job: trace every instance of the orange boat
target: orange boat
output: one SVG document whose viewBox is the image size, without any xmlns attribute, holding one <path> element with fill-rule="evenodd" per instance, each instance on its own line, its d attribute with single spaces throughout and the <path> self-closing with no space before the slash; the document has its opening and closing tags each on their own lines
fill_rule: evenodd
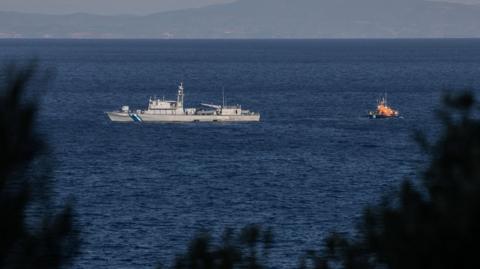
<svg viewBox="0 0 480 269">
<path fill-rule="evenodd" d="M 399 112 L 396 110 L 388 106 L 386 96 L 384 96 L 380 101 L 379 99 L 377 106 L 377 110 L 375 111 L 370 111 L 368 115 L 369 117 L 373 119 L 380 118 L 394 118 L 399 117 Z"/>
</svg>

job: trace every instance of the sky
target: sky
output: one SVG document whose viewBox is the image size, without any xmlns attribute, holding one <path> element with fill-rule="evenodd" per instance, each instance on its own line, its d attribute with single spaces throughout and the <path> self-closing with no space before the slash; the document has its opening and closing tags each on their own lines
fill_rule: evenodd
<svg viewBox="0 0 480 269">
<path fill-rule="evenodd" d="M 0 0 L 0 11 L 13 11 L 48 14 L 65 14 L 82 12 L 83 13 L 101 14 L 106 15 L 129 14 L 144 15 L 159 12 L 179 9 L 200 7 L 213 4 L 232 2 L 236 0 Z M 480 4 L 480 0 L 434 0 L 441 1 L 460 2 L 474 4 Z"/>
<path fill-rule="evenodd" d="M 0 11 L 13 11 L 34 13 L 55 14 L 65 14 L 82 12 L 83 13 L 101 14 L 106 15 L 129 14 L 144 15 L 159 12 L 179 9 L 200 7 L 213 4 L 233 2 L 235 0 L 0 0 Z"/>
</svg>

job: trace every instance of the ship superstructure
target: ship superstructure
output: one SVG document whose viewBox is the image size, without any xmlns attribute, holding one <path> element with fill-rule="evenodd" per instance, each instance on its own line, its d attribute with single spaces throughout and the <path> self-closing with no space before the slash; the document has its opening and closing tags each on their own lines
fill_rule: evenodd
<svg viewBox="0 0 480 269">
<path fill-rule="evenodd" d="M 369 117 L 374 119 L 377 118 L 392 118 L 399 117 L 399 112 L 396 110 L 390 107 L 387 102 L 387 97 L 385 93 L 385 96 L 380 99 L 377 103 L 377 107 L 376 111 L 370 111 L 368 114 Z"/>
<path fill-rule="evenodd" d="M 119 111 L 107 112 L 110 119 L 116 122 L 256 122 L 260 121 L 260 114 L 242 109 L 241 105 L 226 106 L 224 100 L 222 105 L 205 104 L 201 104 L 199 108 L 184 108 L 184 87 L 182 82 L 178 87 L 177 100 L 173 101 L 156 98 L 150 98 L 147 110 L 130 110 L 129 106 L 123 106 Z"/>
</svg>

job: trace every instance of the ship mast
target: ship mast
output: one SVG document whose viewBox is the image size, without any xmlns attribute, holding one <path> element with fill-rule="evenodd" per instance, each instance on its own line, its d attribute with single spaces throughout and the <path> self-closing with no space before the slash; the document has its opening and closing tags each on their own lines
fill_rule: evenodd
<svg viewBox="0 0 480 269">
<path fill-rule="evenodd" d="M 183 83 L 182 81 L 179 87 L 178 87 L 177 104 L 177 108 L 183 108 L 184 100 L 184 90 Z"/>
</svg>

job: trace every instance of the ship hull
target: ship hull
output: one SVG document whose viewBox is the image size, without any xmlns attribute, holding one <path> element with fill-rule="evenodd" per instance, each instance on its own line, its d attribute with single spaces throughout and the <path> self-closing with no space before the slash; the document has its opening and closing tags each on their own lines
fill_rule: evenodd
<svg viewBox="0 0 480 269">
<path fill-rule="evenodd" d="M 394 118 L 398 118 L 401 116 L 395 115 L 397 116 L 393 116 L 377 115 L 369 115 L 367 116 L 371 119 L 379 119 Z"/>
<path fill-rule="evenodd" d="M 256 114 L 252 115 L 169 115 L 147 114 L 140 114 L 121 112 L 108 112 L 107 114 L 111 121 L 118 122 L 161 122 L 201 122 L 260 122 L 260 115 Z"/>
</svg>

